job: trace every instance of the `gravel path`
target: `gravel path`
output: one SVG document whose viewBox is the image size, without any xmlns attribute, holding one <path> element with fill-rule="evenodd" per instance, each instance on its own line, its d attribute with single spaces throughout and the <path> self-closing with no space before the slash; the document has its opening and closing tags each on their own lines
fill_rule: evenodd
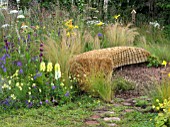
<svg viewBox="0 0 170 127">
<path fill-rule="evenodd" d="M 168 72 L 170 72 L 170 66 L 164 67 L 163 66 L 157 67 L 149 67 L 148 69 L 147 64 L 148 63 L 141 63 L 143 64 L 130 65 L 119 68 L 118 67 L 115 71 L 114 69 L 113 76 L 113 80 L 119 77 L 121 77 L 133 83 L 135 83 L 136 87 L 137 90 L 140 91 L 145 87 L 147 87 L 149 85 L 153 85 L 153 83 L 158 82 L 159 82 L 163 79 L 168 76 Z"/>
</svg>

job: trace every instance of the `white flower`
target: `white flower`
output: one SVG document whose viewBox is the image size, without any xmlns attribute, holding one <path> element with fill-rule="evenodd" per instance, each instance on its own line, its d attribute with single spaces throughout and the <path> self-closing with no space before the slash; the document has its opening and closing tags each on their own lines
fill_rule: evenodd
<svg viewBox="0 0 170 127">
<path fill-rule="evenodd" d="M 11 10 L 9 14 L 15 14 L 19 12 L 16 10 Z"/>
<path fill-rule="evenodd" d="M 9 27 L 11 25 L 7 24 L 5 24 L 0 27 L 4 28 Z"/>
<path fill-rule="evenodd" d="M 19 1 L 21 0 L 16 0 L 17 3 L 21 2 Z"/>
<path fill-rule="evenodd" d="M 17 19 L 24 19 L 26 17 L 23 15 L 19 15 L 18 14 Z"/>
<path fill-rule="evenodd" d="M 11 94 L 11 98 L 15 100 L 16 98 L 14 94 Z"/>
<path fill-rule="evenodd" d="M 61 71 L 55 71 L 55 79 L 58 80 L 61 76 Z"/>
<path fill-rule="evenodd" d="M 28 28 L 28 26 L 26 25 L 21 26 L 22 29 Z"/>
</svg>

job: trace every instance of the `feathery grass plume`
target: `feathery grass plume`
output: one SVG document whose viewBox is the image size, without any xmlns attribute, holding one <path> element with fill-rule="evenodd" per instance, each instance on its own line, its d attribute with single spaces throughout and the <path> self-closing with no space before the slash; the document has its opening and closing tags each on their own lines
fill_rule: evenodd
<svg viewBox="0 0 170 127">
<path fill-rule="evenodd" d="M 107 78 L 105 74 L 103 73 L 105 72 L 100 71 L 96 73 L 96 71 L 91 71 L 93 72 L 89 75 L 88 75 L 86 79 L 86 83 L 89 84 L 90 93 L 92 93 L 92 95 L 101 97 L 104 101 L 109 102 L 111 101 L 113 93 L 115 92 L 113 90 L 112 92 L 111 85 L 112 87 L 111 82 L 111 80 Z"/>
<path fill-rule="evenodd" d="M 81 37 L 78 31 L 77 30 L 76 35 L 68 37 L 67 38 L 66 32 L 65 30 L 62 34 L 62 40 L 59 42 L 57 42 L 50 38 L 46 36 L 47 39 L 45 43 L 44 44 L 44 57 L 49 60 L 54 64 L 57 62 L 61 65 L 61 72 L 63 72 L 65 81 L 67 78 L 68 80 L 68 76 L 69 62 L 68 62 L 72 57 L 73 55 L 81 53 L 83 49 L 83 43 L 81 41 Z"/>
<path fill-rule="evenodd" d="M 135 39 L 136 36 L 140 34 L 137 32 L 137 28 L 131 26 L 133 25 L 129 23 L 127 26 L 121 26 L 120 24 L 116 23 L 113 25 L 107 25 L 105 29 L 106 38 L 107 38 L 109 42 L 109 46 L 111 47 L 112 46 L 122 46 L 133 45 L 133 43 Z"/>
<path fill-rule="evenodd" d="M 147 43 L 143 43 L 139 44 L 136 44 L 141 47 L 142 47 L 147 50 L 153 55 L 157 57 L 160 61 L 167 60 L 165 61 L 170 61 L 170 57 L 169 53 L 170 45 L 169 45 L 165 43 L 166 44 L 160 44 L 162 43 L 159 44 L 155 43 L 157 44 L 153 43 L 151 43 L 145 44 Z"/>
</svg>

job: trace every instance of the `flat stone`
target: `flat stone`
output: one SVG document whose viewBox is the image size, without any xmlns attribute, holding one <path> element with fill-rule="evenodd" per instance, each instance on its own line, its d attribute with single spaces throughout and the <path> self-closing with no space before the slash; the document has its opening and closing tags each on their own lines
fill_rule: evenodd
<svg viewBox="0 0 170 127">
<path fill-rule="evenodd" d="M 98 115 L 94 115 L 90 117 L 93 119 L 99 119 L 101 117 Z"/>
<path fill-rule="evenodd" d="M 87 120 L 85 123 L 88 125 L 98 125 L 100 123 L 94 120 Z"/>
<path fill-rule="evenodd" d="M 120 121 L 120 118 L 116 117 L 106 117 L 105 116 L 104 121 L 113 121 L 111 120 L 116 121 Z"/>
<path fill-rule="evenodd" d="M 109 127 L 118 126 L 114 123 L 110 123 L 112 124 L 108 124 Z"/>
<path fill-rule="evenodd" d="M 122 104 L 125 106 L 131 106 L 131 103 L 125 102 Z"/>
<path fill-rule="evenodd" d="M 114 107 L 119 107 L 123 105 L 120 104 L 113 104 Z"/>
<path fill-rule="evenodd" d="M 110 111 L 106 112 L 106 113 L 110 114 L 114 114 L 116 112 Z"/>
<path fill-rule="evenodd" d="M 126 109 L 123 111 L 128 112 L 133 112 L 135 110 L 131 109 Z"/>
</svg>

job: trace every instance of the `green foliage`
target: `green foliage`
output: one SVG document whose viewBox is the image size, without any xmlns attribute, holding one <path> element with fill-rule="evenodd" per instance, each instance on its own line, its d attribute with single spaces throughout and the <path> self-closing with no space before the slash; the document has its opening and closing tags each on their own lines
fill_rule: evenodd
<svg viewBox="0 0 170 127">
<path fill-rule="evenodd" d="M 116 92 L 122 92 L 130 90 L 134 90 L 135 86 L 133 83 L 128 81 L 123 78 L 116 78 L 118 79 L 114 79 L 113 82 L 112 89 Z"/>
<path fill-rule="evenodd" d="M 154 44 L 156 43 L 150 44 L 144 44 L 142 43 L 137 45 L 140 46 L 147 50 L 148 51 L 153 55 L 151 56 L 156 56 L 156 57 L 159 63 L 159 61 L 160 61 L 167 60 L 165 61 L 170 61 L 170 57 L 169 52 L 170 45 L 165 43 L 166 44 Z M 151 61 L 157 63 L 155 59 L 154 61 L 154 58 L 152 59 L 153 58 L 149 58 Z"/>
<path fill-rule="evenodd" d="M 110 102 L 114 94 L 114 90 L 113 92 L 111 88 L 111 83 L 110 79 L 107 79 L 104 74 L 105 73 L 99 72 L 94 72 L 88 76 L 87 77 L 87 83 L 89 86 L 89 90 L 90 88 L 91 93 L 95 95 L 96 94 L 100 96 L 104 101 L 109 102 Z"/>
<path fill-rule="evenodd" d="M 159 111 L 158 115 L 156 116 L 154 120 L 155 120 L 155 126 L 158 127 L 169 127 L 170 125 L 170 99 L 166 100 L 168 99 L 164 99 L 162 102 L 162 99 L 160 103 L 159 99 L 156 99 L 156 103 L 157 101 L 156 105 L 153 105 L 153 108 L 157 110 L 158 111 Z"/>
<path fill-rule="evenodd" d="M 149 56 L 147 61 L 149 62 L 147 66 L 148 67 L 158 67 L 161 63 L 157 57 L 153 56 Z"/>
</svg>

